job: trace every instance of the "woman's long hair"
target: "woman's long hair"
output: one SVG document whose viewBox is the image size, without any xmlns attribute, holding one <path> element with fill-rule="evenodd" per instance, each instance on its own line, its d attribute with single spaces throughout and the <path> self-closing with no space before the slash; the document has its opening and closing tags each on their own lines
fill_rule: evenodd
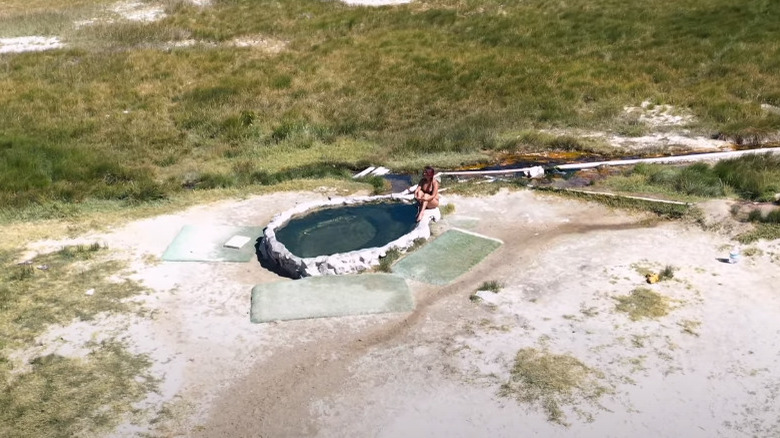
<svg viewBox="0 0 780 438">
<path fill-rule="evenodd" d="M 435 175 L 435 171 L 433 167 L 431 166 L 426 166 L 423 171 L 423 175 L 421 180 L 419 184 L 418 184 L 422 189 L 423 184 L 427 182 L 431 185 L 428 190 L 432 190 L 434 182 L 432 181 L 434 180 L 433 176 Z M 427 177 L 431 177 L 429 181 Z"/>
</svg>

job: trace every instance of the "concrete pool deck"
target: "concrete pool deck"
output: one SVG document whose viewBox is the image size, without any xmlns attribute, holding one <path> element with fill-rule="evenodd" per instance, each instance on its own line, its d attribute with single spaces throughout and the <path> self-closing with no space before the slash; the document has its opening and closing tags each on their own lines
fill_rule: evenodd
<svg viewBox="0 0 780 438">
<path fill-rule="evenodd" d="M 405 278 L 435 285 L 447 285 L 468 271 L 479 263 L 503 243 L 499 240 L 463 230 L 451 229 L 427 243 L 420 249 L 409 254 L 396 263 L 392 268 L 393 272 Z"/>
<path fill-rule="evenodd" d="M 311 277 L 295 280 L 261 284 L 252 288 L 250 320 L 255 323 L 288 320 L 382 313 L 408 312 L 414 309 L 414 302 L 411 292 L 403 278 L 394 275 L 373 273 L 354 275 Z"/>
<path fill-rule="evenodd" d="M 248 262 L 256 257 L 255 242 L 261 236 L 263 227 L 257 226 L 196 225 L 184 225 L 165 250 L 161 257 L 164 261 L 187 262 Z M 239 240 L 244 243 L 238 248 L 225 246 L 235 240 L 236 236 L 243 237 Z"/>
</svg>

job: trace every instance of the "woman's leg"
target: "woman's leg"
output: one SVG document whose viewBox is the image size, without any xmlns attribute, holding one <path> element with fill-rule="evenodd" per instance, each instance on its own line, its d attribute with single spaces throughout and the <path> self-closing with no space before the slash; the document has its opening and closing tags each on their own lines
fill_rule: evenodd
<svg viewBox="0 0 780 438">
<path fill-rule="evenodd" d="M 429 203 L 429 201 L 424 201 L 420 200 L 418 204 L 418 213 L 416 219 L 417 222 L 421 222 L 424 212 L 428 207 Z"/>
</svg>

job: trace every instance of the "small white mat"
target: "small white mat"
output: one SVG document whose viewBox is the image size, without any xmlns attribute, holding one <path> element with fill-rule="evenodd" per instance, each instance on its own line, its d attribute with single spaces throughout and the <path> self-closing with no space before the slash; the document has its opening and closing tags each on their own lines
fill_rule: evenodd
<svg viewBox="0 0 780 438">
<path fill-rule="evenodd" d="M 251 237 L 244 236 L 240 235 L 235 235 L 228 240 L 224 245 L 225 247 L 230 248 L 238 249 L 242 248 L 245 244 L 251 240 Z"/>
</svg>

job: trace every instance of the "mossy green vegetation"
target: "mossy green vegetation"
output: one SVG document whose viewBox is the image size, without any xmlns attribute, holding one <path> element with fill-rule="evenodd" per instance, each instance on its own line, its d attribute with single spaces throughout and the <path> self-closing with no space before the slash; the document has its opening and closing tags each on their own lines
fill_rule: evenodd
<svg viewBox="0 0 780 438">
<path fill-rule="evenodd" d="M 510 375 L 509 381 L 502 385 L 500 395 L 515 398 L 521 402 L 537 405 L 542 408 L 547 415 L 549 421 L 563 425 L 567 425 L 563 405 L 576 405 L 583 401 L 593 404 L 597 403 L 598 398 L 609 390 L 600 381 L 603 377 L 601 373 L 587 366 L 571 355 L 556 354 L 531 348 L 525 348 L 518 351 Z"/>
<path fill-rule="evenodd" d="M 445 0 L 383 8 L 352 8 L 337 2 L 286 1 L 280 2 L 221 1 L 204 8 L 185 2 L 163 2 L 165 17 L 154 22 L 109 21 L 105 1 L 52 2 L 8 0 L 0 17 L 0 37 L 58 35 L 68 47 L 53 51 L 1 55 L 0 64 L 0 133 L 0 204 L 21 207 L 57 201 L 76 202 L 97 199 L 150 202 L 172 196 L 179 191 L 265 184 L 291 170 L 345 163 L 350 171 L 367 162 L 416 169 L 423 162 L 442 167 L 479 159 L 491 151 L 544 149 L 601 151 L 604 145 L 566 135 L 538 134 L 540 128 L 587 128 L 638 135 L 642 130 L 622 116 L 624 106 L 634 106 L 643 100 L 687 109 L 698 119 L 690 128 L 751 144 L 780 128 L 780 116 L 761 109 L 761 104 L 780 105 L 780 80 L 777 71 L 780 4 L 768 1 L 735 4 L 727 0 L 646 2 L 640 5 L 603 0 L 554 3 L 537 0 L 507 4 L 488 0 L 468 3 Z M 255 47 L 239 47 L 232 42 L 241 37 L 263 42 Z M 90 26 L 75 23 L 96 18 Z M 193 40 L 193 46 L 175 46 Z"/>
</svg>

